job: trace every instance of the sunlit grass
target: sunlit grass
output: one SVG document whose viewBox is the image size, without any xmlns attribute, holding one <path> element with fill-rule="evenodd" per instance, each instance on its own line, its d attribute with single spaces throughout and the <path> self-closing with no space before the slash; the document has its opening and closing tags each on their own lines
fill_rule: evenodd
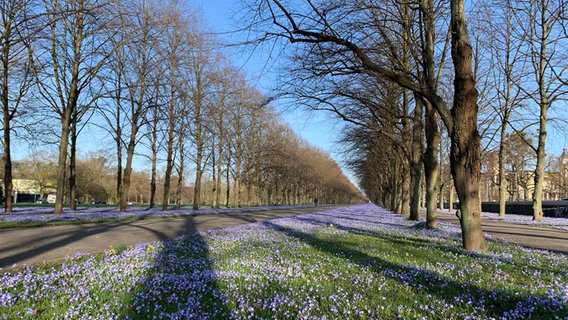
<svg viewBox="0 0 568 320">
<path fill-rule="evenodd" d="M 371 205 L 364 205 L 229 228 L 160 242 L 141 244 L 131 249 L 121 244 L 100 255 L 75 257 L 63 264 L 8 272 L 0 277 L 0 319 L 25 318 L 31 319 L 80 318 L 89 315 L 96 319 L 128 318 L 139 319 L 157 318 L 272 319 L 461 319 L 467 318 L 550 319 L 568 317 L 568 264 L 566 256 L 523 248 L 490 240 L 491 251 L 486 254 L 475 254 L 461 250 L 459 230 L 451 225 L 438 230 L 426 230 L 421 225 Z"/>
</svg>

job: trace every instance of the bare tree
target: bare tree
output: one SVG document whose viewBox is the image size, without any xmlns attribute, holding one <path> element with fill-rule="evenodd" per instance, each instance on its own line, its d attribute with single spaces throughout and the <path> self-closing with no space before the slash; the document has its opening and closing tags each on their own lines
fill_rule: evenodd
<svg viewBox="0 0 568 320">
<path fill-rule="evenodd" d="M 20 108 L 32 84 L 28 48 L 37 27 L 33 24 L 38 20 L 33 11 L 34 1 L 8 0 L 0 4 L 1 31 L 0 36 L 0 59 L 1 71 L 0 78 L 0 102 L 3 112 L 2 122 L 3 126 L 3 151 L 2 160 L 4 165 L 3 186 L 3 193 L 5 201 L 5 212 L 12 212 L 12 199 L 11 195 L 13 190 L 12 177 L 12 153 L 11 149 L 13 124 L 14 120 L 24 113 Z"/>
<path fill-rule="evenodd" d="M 60 120 L 61 128 L 59 149 L 57 195 L 54 213 L 62 213 L 67 177 L 67 162 L 70 132 L 74 125 L 73 121 L 79 118 L 81 114 L 85 113 L 99 96 L 95 91 L 100 86 L 94 85 L 105 62 L 106 58 L 98 49 L 104 46 L 108 38 L 100 37 L 107 26 L 107 22 L 113 18 L 105 10 L 108 4 L 103 1 L 91 0 L 71 0 L 67 1 L 45 1 L 46 23 L 49 27 L 34 51 L 34 71 L 36 76 L 38 92 L 44 101 Z"/>
<path fill-rule="evenodd" d="M 165 33 L 164 43 L 160 51 L 165 65 L 164 76 L 168 79 L 166 87 L 168 89 L 166 103 L 167 110 L 166 115 L 167 122 L 166 129 L 167 135 L 165 139 L 166 143 L 166 165 L 163 190 L 162 209 L 166 210 L 168 206 L 170 193 L 171 177 L 174 166 L 174 147 L 186 137 L 176 134 L 180 132 L 181 121 L 187 114 L 187 110 L 181 110 L 189 107 L 186 103 L 182 103 L 180 98 L 182 91 L 190 89 L 184 82 L 188 79 L 187 74 L 192 71 L 187 58 L 195 49 L 192 43 L 198 31 L 191 30 L 187 27 L 194 24 L 192 20 L 191 16 L 183 15 L 181 8 L 171 6 L 165 16 L 164 21 L 169 27 Z M 177 138 L 179 142 L 175 143 Z M 183 177 L 180 173 L 179 177 Z"/>
<path fill-rule="evenodd" d="M 518 1 L 516 11 L 521 20 L 525 21 L 524 27 L 524 34 L 527 38 L 526 47 L 526 55 L 534 71 L 530 76 L 534 76 L 534 81 L 526 82 L 523 90 L 539 109 L 537 149 L 535 149 L 537 160 L 534 177 L 533 212 L 533 221 L 543 221 L 542 203 L 546 156 L 545 148 L 547 133 L 548 112 L 552 105 L 563 97 L 567 93 L 564 73 L 568 67 L 565 62 L 567 57 L 559 53 L 559 48 L 566 46 L 567 35 L 566 30 L 566 20 L 562 18 L 567 7 L 562 1 L 546 0 Z M 537 89 L 533 90 L 536 84 Z"/>
<path fill-rule="evenodd" d="M 505 206 L 507 198 L 507 180 L 505 166 L 505 156 L 507 140 L 507 129 L 510 125 L 511 117 L 515 109 L 522 100 L 520 96 L 521 92 L 515 84 L 521 82 L 520 75 L 523 72 L 524 66 L 519 66 L 522 62 L 520 54 L 522 47 L 522 39 L 519 39 L 517 27 L 518 23 L 516 19 L 512 1 L 498 2 L 490 1 L 484 11 L 485 15 L 490 14 L 493 18 L 488 20 L 489 25 L 486 31 L 489 37 L 492 41 L 489 45 L 489 49 L 491 53 L 491 59 L 487 62 L 493 65 L 493 73 L 492 77 L 494 80 L 497 99 L 493 109 L 499 116 L 499 123 L 500 127 L 499 134 L 499 200 L 500 206 L 499 213 L 501 216 L 505 215 Z"/>
<path fill-rule="evenodd" d="M 120 15 L 119 28 L 124 28 L 125 33 L 124 42 L 118 44 L 120 55 L 114 57 L 119 60 L 116 65 L 122 68 L 117 70 L 120 74 L 116 79 L 117 88 L 112 92 L 124 102 L 117 106 L 120 110 L 122 116 L 129 120 L 127 124 L 119 123 L 120 132 L 126 134 L 126 137 L 120 137 L 125 140 L 126 152 L 126 158 L 119 189 L 118 209 L 125 212 L 127 203 L 133 168 L 133 161 L 135 154 L 135 149 L 140 139 L 140 133 L 147 120 L 146 114 L 155 103 L 154 91 L 152 87 L 155 83 L 157 69 L 159 61 L 157 52 L 159 37 L 162 31 L 156 17 L 160 9 L 155 4 L 148 2 L 140 3 L 132 3 L 125 0 L 121 5 L 121 10 L 127 14 Z M 116 121 L 121 122 L 120 118 L 115 116 Z"/>
<path fill-rule="evenodd" d="M 479 196 L 480 162 L 480 138 L 477 128 L 477 95 L 476 84 L 472 68 L 472 50 L 468 36 L 464 0 L 450 0 L 451 51 L 454 68 L 454 100 L 451 108 L 431 86 L 425 87 L 403 72 L 386 65 L 372 53 L 367 50 L 371 34 L 369 27 L 365 28 L 365 23 L 358 24 L 352 19 L 333 20 L 333 17 L 348 17 L 345 13 L 330 14 L 335 10 L 353 11 L 351 16 L 360 18 L 362 13 L 360 4 L 349 6 L 334 6 L 331 2 L 317 3 L 310 0 L 303 1 L 303 6 L 295 5 L 276 0 L 256 1 L 256 21 L 264 21 L 272 26 L 269 31 L 263 33 L 262 41 L 274 39 L 284 39 L 293 44 L 303 44 L 308 48 L 308 52 L 331 48 L 349 58 L 348 62 L 352 67 L 391 81 L 418 94 L 431 103 L 441 118 L 450 133 L 452 144 L 451 155 L 454 180 L 461 207 L 458 213 L 461 223 L 464 247 L 469 250 L 478 251 L 487 250 L 481 226 L 481 204 Z M 346 23 L 355 24 L 358 28 L 351 27 Z M 262 26 L 267 29 L 267 24 Z M 374 9 L 379 10 L 375 5 Z"/>
</svg>

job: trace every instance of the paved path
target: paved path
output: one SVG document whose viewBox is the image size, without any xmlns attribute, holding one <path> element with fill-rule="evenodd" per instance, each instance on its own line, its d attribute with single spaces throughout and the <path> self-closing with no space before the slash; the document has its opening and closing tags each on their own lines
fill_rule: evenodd
<svg viewBox="0 0 568 320">
<path fill-rule="evenodd" d="M 266 211 L 258 211 L 231 213 L 222 213 L 166 218 L 162 218 L 106 223 L 92 223 L 75 225 L 49 226 L 37 228 L 0 229 L 0 268 L 10 267 L 16 264 L 25 264 L 29 265 L 49 261 L 54 261 L 79 252 L 87 254 L 109 250 L 111 246 L 123 244 L 130 246 L 140 243 L 167 239 L 177 236 L 201 231 L 224 228 L 230 226 L 250 223 L 284 217 L 301 215 L 306 213 L 326 210 L 334 207 L 326 206 L 319 207 L 302 207 L 290 209 L 281 209 Z"/>
<path fill-rule="evenodd" d="M 513 223 L 492 219 L 482 219 L 482 227 L 484 232 L 496 238 L 500 238 L 512 242 L 525 246 L 539 249 L 543 249 L 561 253 L 568 254 L 568 231 L 566 230 L 545 226 L 529 225 Z M 455 214 L 438 213 L 439 220 L 459 225 L 459 221 Z"/>
</svg>

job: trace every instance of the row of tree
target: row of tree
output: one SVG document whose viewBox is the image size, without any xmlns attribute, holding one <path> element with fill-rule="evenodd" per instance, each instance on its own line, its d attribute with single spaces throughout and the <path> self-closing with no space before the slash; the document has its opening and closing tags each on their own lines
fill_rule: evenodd
<svg viewBox="0 0 568 320">
<path fill-rule="evenodd" d="M 283 70 L 285 85 L 281 92 L 314 109 L 331 111 L 351 124 L 343 135 L 351 155 L 351 164 L 360 178 L 362 187 L 371 199 L 418 220 L 421 178 L 425 177 L 427 224 L 432 227 L 436 226 L 437 189 L 440 178 L 440 142 L 444 135 L 450 143 L 449 161 L 454 185 L 460 204 L 458 212 L 462 229 L 464 248 L 483 252 L 486 248 L 481 225 L 480 173 L 482 148 L 499 150 L 500 201 L 503 214 L 506 195 L 506 178 L 504 162 L 507 136 L 527 131 L 538 132 L 535 145 L 526 142 L 535 152 L 537 160 L 535 165 L 534 220 L 542 220 L 542 196 L 548 116 L 548 111 L 562 108 L 567 88 L 565 79 L 567 35 L 567 8 L 563 1 L 549 0 L 519 0 L 495 1 L 435 0 L 401 1 L 388 0 L 318 1 L 248 0 L 245 5 L 249 16 L 256 17 L 250 25 L 258 36 L 248 42 L 281 45 L 283 52 L 289 52 L 287 70 Z"/>
<path fill-rule="evenodd" d="M 230 207 L 279 204 L 302 204 L 311 203 L 315 196 L 322 203 L 351 203 L 364 201 L 364 196 L 343 174 L 337 163 L 324 152 L 305 143 L 284 125 L 267 122 L 263 136 L 247 135 L 244 141 L 252 147 L 244 149 L 243 156 L 243 168 L 239 179 L 234 177 L 234 167 L 227 167 L 212 160 L 208 162 L 202 181 L 200 204 L 218 208 L 222 206 Z M 116 204 L 119 198 L 116 192 L 116 158 L 107 151 L 99 150 L 78 158 L 76 162 L 76 200 L 80 203 L 89 203 L 93 201 L 103 201 Z M 33 181 L 41 200 L 56 189 L 58 171 L 55 154 L 39 152 L 31 154 L 27 159 L 14 162 L 14 178 Z M 164 170 L 153 177 L 150 171 L 135 171 L 131 175 L 131 191 L 127 199 L 128 203 L 147 204 L 152 202 L 152 196 L 163 194 L 166 178 Z M 193 203 L 195 188 L 194 182 L 186 184 L 183 179 L 179 179 L 177 172 L 169 178 L 177 182 L 169 192 L 168 201 L 178 208 Z M 208 149 L 207 153 L 212 152 L 210 159 L 214 158 L 214 151 Z M 155 186 L 150 182 L 155 178 Z M 70 190 L 67 183 L 66 194 Z"/>
<path fill-rule="evenodd" d="M 55 213 L 61 213 L 65 200 L 86 197 L 87 181 L 81 179 L 77 158 L 81 133 L 87 129 L 98 132 L 100 143 L 111 141 L 115 174 L 103 177 L 115 177 L 114 191 L 104 191 L 115 200 L 120 210 L 124 211 L 132 193 L 135 158 L 143 156 L 150 163 L 148 203 L 153 207 L 159 202 L 165 210 L 170 203 L 184 203 L 185 186 L 191 185 L 193 192 L 192 204 L 196 210 L 202 202 L 204 177 L 213 185 L 213 205 L 242 203 L 241 190 L 249 192 L 247 201 L 261 203 L 279 202 L 298 203 L 315 196 L 341 202 L 361 197 L 331 159 L 320 152 L 299 142 L 287 128 L 281 124 L 268 106 L 271 101 L 247 84 L 244 76 L 230 64 L 220 51 L 217 39 L 207 31 L 200 12 L 190 9 L 185 2 L 143 0 L 7 0 L 0 4 L 2 23 L 0 35 L 2 70 L 0 99 L 3 110 L 3 140 L 4 188 L 7 212 L 12 211 L 13 167 L 11 156 L 12 132 L 25 132 L 34 139 L 32 143 L 45 142 L 58 144 L 57 160 Z M 74 210 L 76 201 L 69 201 Z"/>
</svg>

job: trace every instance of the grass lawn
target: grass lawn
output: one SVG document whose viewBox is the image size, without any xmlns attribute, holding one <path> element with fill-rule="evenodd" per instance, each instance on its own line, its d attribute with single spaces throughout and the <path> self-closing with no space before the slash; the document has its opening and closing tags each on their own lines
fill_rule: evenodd
<svg viewBox="0 0 568 320">
<path fill-rule="evenodd" d="M 0 276 L 0 319 L 268 319 L 568 319 L 568 261 L 564 255 L 526 249 L 490 240 L 491 251 L 485 254 L 470 253 L 461 249 L 460 229 L 448 225 L 436 230 L 424 229 L 424 223 L 416 223 L 372 205 L 361 205 L 218 230 L 160 242 L 140 244 L 133 248 L 118 246 L 96 256 L 76 256 L 56 265 L 30 267 L 15 271 L 5 270 Z"/>
</svg>

